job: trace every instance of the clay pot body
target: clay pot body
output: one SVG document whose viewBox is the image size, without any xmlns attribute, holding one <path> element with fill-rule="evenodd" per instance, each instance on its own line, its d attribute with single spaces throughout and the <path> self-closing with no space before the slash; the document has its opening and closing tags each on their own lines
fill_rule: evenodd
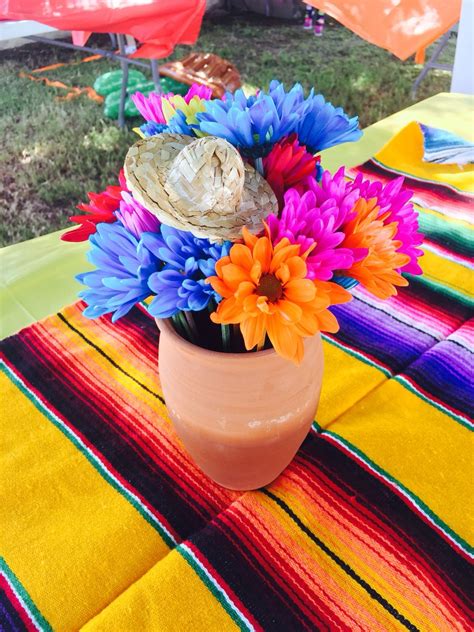
<svg viewBox="0 0 474 632">
<path fill-rule="evenodd" d="M 323 371 L 323 351 L 319 334 L 305 340 L 305 354 L 301 365 L 297 366 L 277 355 L 274 349 L 240 354 L 215 352 L 193 345 L 177 334 L 168 320 L 156 320 L 160 330 L 159 359 L 159 373 L 163 392 L 170 417 L 181 440 L 196 464 L 211 478 L 224 487 L 237 490 L 257 489 L 272 482 L 292 460 L 308 432 L 314 419 L 319 400 Z"/>
</svg>

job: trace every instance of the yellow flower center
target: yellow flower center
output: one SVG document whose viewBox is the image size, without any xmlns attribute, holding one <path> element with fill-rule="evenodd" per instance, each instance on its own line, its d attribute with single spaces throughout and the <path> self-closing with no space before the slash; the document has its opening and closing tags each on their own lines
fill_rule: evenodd
<svg viewBox="0 0 474 632">
<path fill-rule="evenodd" d="M 256 289 L 256 293 L 260 296 L 266 296 L 270 302 L 274 302 L 278 301 L 281 297 L 283 293 L 283 288 L 281 283 L 274 275 L 270 274 L 264 274 L 260 279 L 259 284 Z"/>
</svg>

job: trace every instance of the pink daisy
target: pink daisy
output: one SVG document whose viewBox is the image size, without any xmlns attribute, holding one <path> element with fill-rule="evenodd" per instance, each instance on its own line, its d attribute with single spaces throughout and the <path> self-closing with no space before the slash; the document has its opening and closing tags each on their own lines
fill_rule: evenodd
<svg viewBox="0 0 474 632">
<path fill-rule="evenodd" d="M 289 189 L 284 196 L 284 205 L 280 218 L 272 215 L 267 218 L 268 225 L 273 243 L 277 243 L 286 237 L 293 243 L 301 245 L 300 253 L 304 253 L 312 248 L 306 260 L 309 279 L 330 280 L 335 272 L 349 268 L 354 261 L 354 254 L 351 249 L 339 247 L 345 236 L 340 227 L 348 213 L 354 206 L 357 193 L 339 196 L 339 199 L 331 198 L 323 188 L 319 190 L 319 200 L 315 191 L 309 190 L 302 194 L 295 189 Z"/>
<path fill-rule="evenodd" d="M 167 124 L 162 108 L 162 104 L 163 100 L 171 100 L 175 95 L 174 93 L 163 93 L 151 92 L 147 97 L 139 92 L 131 95 L 132 100 L 142 116 L 147 121 L 165 125 Z M 184 97 L 184 101 L 188 104 L 192 98 L 196 96 L 202 99 L 207 100 L 211 98 L 212 94 L 212 89 L 195 83 L 190 88 Z"/>
</svg>

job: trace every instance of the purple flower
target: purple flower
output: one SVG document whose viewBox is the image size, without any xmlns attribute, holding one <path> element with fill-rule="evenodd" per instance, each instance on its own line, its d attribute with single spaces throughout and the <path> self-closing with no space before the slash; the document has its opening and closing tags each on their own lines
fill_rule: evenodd
<svg viewBox="0 0 474 632">
<path fill-rule="evenodd" d="M 192 98 L 196 96 L 204 100 L 210 100 L 212 97 L 212 89 L 209 87 L 195 83 L 194 82 L 184 97 L 184 99 L 188 104 Z"/>
<path fill-rule="evenodd" d="M 138 238 L 145 232 L 158 232 L 160 227 L 160 222 L 153 214 L 146 209 L 136 200 L 132 196 L 129 192 L 123 191 L 121 195 L 122 199 L 120 202 L 119 209 L 116 213 L 116 216 L 127 230 Z"/>
<path fill-rule="evenodd" d="M 166 125 L 166 121 L 162 109 L 162 103 L 163 99 L 167 99 L 174 95 L 171 92 L 166 94 L 154 92 L 149 93 L 148 97 L 139 91 L 131 95 L 131 99 L 142 116 L 147 122 L 151 122 Z"/>
<path fill-rule="evenodd" d="M 335 215 L 335 227 L 342 230 L 343 225 L 352 219 L 356 213 L 353 210 L 356 202 L 360 195 L 358 190 L 353 190 L 352 183 L 346 179 L 343 166 L 333 176 L 328 170 L 324 171 L 319 182 L 312 178 L 308 177 L 305 182 L 306 188 L 314 193 L 316 197 L 317 205 L 321 206 L 330 201 L 331 205 L 336 206 Z M 367 248 L 351 248 L 353 261 L 358 261 L 367 255 Z"/>
<path fill-rule="evenodd" d="M 410 200 L 413 194 L 411 190 L 403 188 L 404 177 L 399 177 L 384 185 L 380 182 L 367 180 L 359 173 L 353 181 L 347 180 L 342 166 L 333 177 L 328 170 L 324 172 L 320 184 L 311 178 L 307 178 L 305 185 L 315 193 L 319 204 L 329 198 L 333 198 L 340 207 L 342 224 L 350 221 L 354 216 L 351 210 L 358 198 L 371 199 L 376 198 L 379 209 L 378 217 L 383 218 L 384 224 L 398 222 L 397 232 L 393 238 L 402 242 L 397 251 L 409 256 L 410 260 L 400 271 L 412 274 L 421 274 L 422 270 L 417 261 L 424 253 L 419 247 L 423 240 L 423 235 L 418 232 L 418 214 Z M 354 261 L 358 261 L 367 254 L 365 249 L 353 249 Z"/>
<path fill-rule="evenodd" d="M 308 177 L 305 182 L 306 187 L 313 192 L 316 197 L 317 205 L 320 206 L 331 199 L 337 208 L 336 224 L 338 228 L 345 222 L 354 217 L 351 214 L 354 206 L 359 196 L 358 192 L 353 190 L 351 182 L 346 179 L 343 166 L 333 176 L 328 170 L 324 171 L 318 183 L 313 177 Z"/>
<path fill-rule="evenodd" d="M 328 170 L 324 172 L 320 184 L 313 178 L 307 178 L 304 184 L 306 188 L 314 193 L 316 197 L 317 206 L 321 207 L 331 199 L 338 208 L 335 218 L 335 227 L 343 230 L 348 222 L 354 218 L 353 206 L 360 197 L 368 200 L 376 198 L 379 207 L 378 218 L 383 219 L 384 224 L 398 222 L 397 231 L 393 239 L 402 242 L 397 252 L 409 255 L 410 261 L 399 271 L 414 274 L 421 274 L 422 270 L 417 261 L 424 252 L 419 248 L 424 236 L 418 232 L 418 214 L 410 201 L 413 192 L 403 188 L 403 177 L 399 177 L 385 185 L 377 181 L 364 180 L 362 174 L 358 174 L 353 181 L 347 180 L 342 166 L 333 177 Z M 359 261 L 368 254 L 366 248 L 351 248 L 354 262 Z"/>
</svg>

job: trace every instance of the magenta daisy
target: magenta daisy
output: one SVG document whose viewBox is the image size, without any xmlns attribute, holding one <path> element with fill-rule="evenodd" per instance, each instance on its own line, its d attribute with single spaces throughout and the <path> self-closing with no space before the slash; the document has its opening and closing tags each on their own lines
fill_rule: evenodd
<svg viewBox="0 0 474 632">
<path fill-rule="evenodd" d="M 410 201 L 414 192 L 403 188 L 403 177 L 398 178 L 385 185 L 378 181 L 364 180 L 362 174 L 358 174 L 353 181 L 347 179 L 344 172 L 342 166 L 333 177 L 328 171 L 324 171 L 320 184 L 312 178 L 307 178 L 305 182 L 306 188 L 314 192 L 319 206 L 328 199 L 332 199 L 340 206 L 339 227 L 353 219 L 352 209 L 357 199 L 362 198 L 368 201 L 374 199 L 379 208 L 378 217 L 383 219 L 384 225 L 397 222 L 397 231 L 393 239 L 402 243 L 396 251 L 411 258 L 399 271 L 413 274 L 421 274 L 422 270 L 417 261 L 424 253 L 419 247 L 423 240 L 423 235 L 418 232 L 418 214 Z M 358 261 L 368 253 L 364 248 L 353 249 L 354 261 Z"/>
<path fill-rule="evenodd" d="M 324 189 L 319 189 L 319 201 L 316 191 L 308 190 L 301 195 L 295 188 L 288 190 L 284 196 L 284 206 L 280 218 L 273 215 L 269 216 L 267 220 L 273 243 L 277 243 L 286 237 L 292 243 L 301 245 L 300 253 L 304 253 L 312 248 L 306 260 L 308 274 L 308 278 L 326 281 L 332 278 L 335 272 L 349 268 L 354 261 L 354 255 L 351 249 L 339 247 L 345 236 L 344 232 L 339 229 L 354 205 L 357 193 L 330 197 Z"/>
</svg>

